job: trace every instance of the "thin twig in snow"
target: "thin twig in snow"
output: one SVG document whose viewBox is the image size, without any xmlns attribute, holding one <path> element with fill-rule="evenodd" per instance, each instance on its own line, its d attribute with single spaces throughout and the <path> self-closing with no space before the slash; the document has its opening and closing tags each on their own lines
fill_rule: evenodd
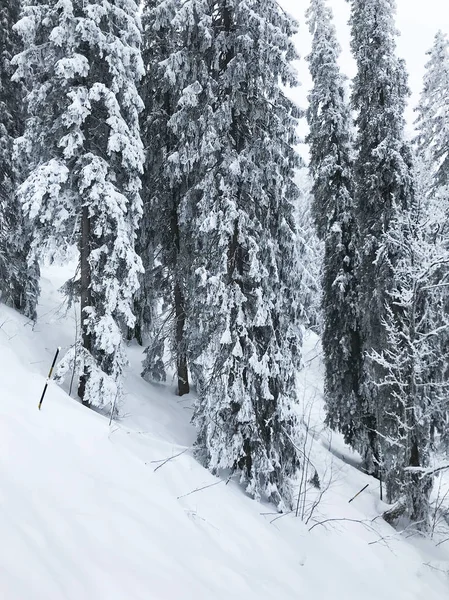
<svg viewBox="0 0 449 600">
<path fill-rule="evenodd" d="M 280 519 L 291 514 L 295 512 L 295 510 L 292 510 L 285 513 L 280 514 L 270 521 L 270 525 L 271 524 L 279 519 Z"/>
<path fill-rule="evenodd" d="M 161 461 L 159 460 L 155 461 L 151 461 L 151 464 L 162 462 L 154 469 L 154 473 L 155 472 L 166 464 L 170 461 L 180 456 L 185 453 L 186 453 L 189 448 L 187 448 L 182 451 Z"/>
<path fill-rule="evenodd" d="M 449 538 L 447 538 L 437 543 L 436 546 L 437 547 L 449 541 Z"/>
<path fill-rule="evenodd" d="M 182 498 L 186 497 L 195 493 L 209 488 L 220 484 L 225 482 L 227 486 L 231 478 L 230 476 L 227 480 L 221 480 L 212 484 L 207 485 L 200 488 L 198 488 L 186 494 L 177 497 L 178 500 Z"/>
</svg>

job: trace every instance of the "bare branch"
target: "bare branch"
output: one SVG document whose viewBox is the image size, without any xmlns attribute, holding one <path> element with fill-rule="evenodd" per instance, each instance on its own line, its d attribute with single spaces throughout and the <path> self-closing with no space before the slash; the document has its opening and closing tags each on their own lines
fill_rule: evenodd
<svg viewBox="0 0 449 600">
<path fill-rule="evenodd" d="M 186 494 L 177 497 L 178 500 L 185 497 L 189 496 L 197 492 L 213 487 L 222 483 L 226 483 L 226 485 L 228 484 L 231 478 L 230 476 L 227 480 L 223 479 L 217 482 L 198 488 L 197 488 L 190 492 Z"/>
<path fill-rule="evenodd" d="M 369 524 L 373 522 L 379 517 L 375 517 L 375 518 L 369 521 L 363 521 L 358 519 L 342 518 L 330 518 L 316 523 L 309 528 L 309 532 L 313 530 L 316 526 L 323 526 L 327 523 L 334 522 L 349 522 L 356 523 L 360 524 L 368 529 L 373 531 L 377 534 L 376 530 Z"/>
<path fill-rule="evenodd" d="M 421 473 L 421 478 L 432 476 L 444 470 L 445 470 L 449 469 L 449 465 L 445 465 L 434 469 L 430 469 L 422 467 L 415 467 L 411 466 L 405 468 L 405 471 L 417 473 Z"/>
<path fill-rule="evenodd" d="M 166 464 L 170 461 L 180 456 L 185 453 L 190 449 L 188 448 L 187 448 L 182 451 L 161 461 L 159 460 L 155 461 L 151 461 L 151 464 L 158 463 L 162 463 L 158 465 L 154 470 L 154 472 L 155 472 Z"/>
</svg>

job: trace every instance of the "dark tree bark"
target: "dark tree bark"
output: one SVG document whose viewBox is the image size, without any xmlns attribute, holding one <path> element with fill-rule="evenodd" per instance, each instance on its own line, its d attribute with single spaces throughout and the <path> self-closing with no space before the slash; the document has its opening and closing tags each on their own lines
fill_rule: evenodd
<svg viewBox="0 0 449 600">
<path fill-rule="evenodd" d="M 190 389 L 189 383 L 188 372 L 187 357 L 185 347 L 185 326 L 186 320 L 184 296 L 180 285 L 177 281 L 174 286 L 174 299 L 175 307 L 176 329 L 176 350 L 177 354 L 176 358 L 177 368 L 178 390 L 178 395 L 182 396 L 189 393 Z"/>
<path fill-rule="evenodd" d="M 85 309 L 92 306 L 91 287 L 91 275 L 89 263 L 90 245 L 90 220 L 88 212 L 88 208 L 85 204 L 82 209 L 81 226 L 80 263 L 81 277 L 80 282 L 81 320 L 82 342 L 84 349 L 91 353 L 92 347 L 92 340 L 91 335 L 88 331 L 85 321 Z M 85 366 L 83 375 L 79 379 L 78 396 L 84 404 L 84 398 L 86 385 L 89 374 Z"/>
</svg>

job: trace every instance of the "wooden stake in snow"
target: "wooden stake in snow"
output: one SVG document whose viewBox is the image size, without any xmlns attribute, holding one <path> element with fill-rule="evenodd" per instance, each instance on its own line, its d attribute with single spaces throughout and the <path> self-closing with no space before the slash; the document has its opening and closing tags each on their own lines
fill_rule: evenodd
<svg viewBox="0 0 449 600">
<path fill-rule="evenodd" d="M 49 373 L 46 381 L 38 406 L 39 411 L 40 409 L 43 401 L 47 390 L 48 385 L 51 379 L 53 371 L 54 368 L 61 348 L 59 347 L 58 347 L 55 354 Z"/>
<path fill-rule="evenodd" d="M 357 494 L 348 501 L 348 503 L 350 503 L 356 498 L 366 489 L 369 487 L 369 484 L 366 484 Z"/>
</svg>

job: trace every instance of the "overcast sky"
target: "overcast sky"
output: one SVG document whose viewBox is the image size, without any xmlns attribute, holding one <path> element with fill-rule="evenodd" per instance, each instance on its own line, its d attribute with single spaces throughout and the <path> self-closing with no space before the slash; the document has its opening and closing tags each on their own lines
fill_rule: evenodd
<svg viewBox="0 0 449 600">
<path fill-rule="evenodd" d="M 398 39 L 398 55 L 406 60 L 410 86 L 412 94 L 407 113 L 407 118 L 410 128 L 413 121 L 413 107 L 417 102 L 421 90 L 424 67 L 427 59 L 426 52 L 432 45 L 434 36 L 439 28 L 449 34 L 449 0 L 397 0 L 397 17 L 396 26 L 401 35 Z M 302 87 L 295 93 L 295 97 L 301 106 L 305 108 L 307 91 L 311 83 L 307 65 L 304 59 L 310 50 L 310 38 L 305 20 L 304 14 L 309 4 L 309 0 L 279 0 L 281 5 L 285 7 L 300 23 L 300 31 L 298 37 L 298 48 L 302 58 L 298 66 L 299 74 Z M 333 10 L 342 52 L 341 65 L 343 72 L 350 77 L 354 76 L 355 68 L 349 48 L 349 31 L 348 22 L 350 9 L 349 4 L 346 0 L 328 0 L 328 4 Z"/>
</svg>

